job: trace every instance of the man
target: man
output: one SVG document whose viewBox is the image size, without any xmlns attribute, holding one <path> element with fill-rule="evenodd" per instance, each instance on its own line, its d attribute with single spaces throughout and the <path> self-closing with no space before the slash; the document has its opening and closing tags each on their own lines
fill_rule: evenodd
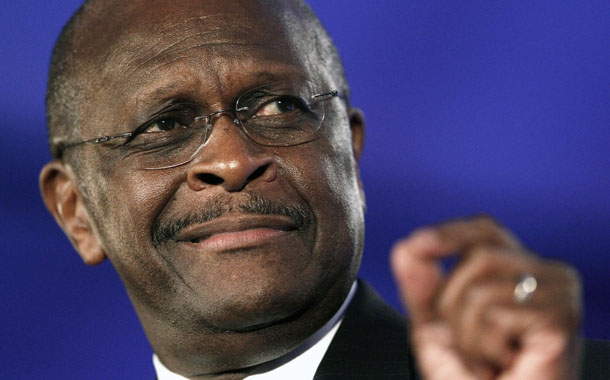
<svg viewBox="0 0 610 380">
<path fill-rule="evenodd" d="M 405 323 L 362 282 L 355 282 L 363 246 L 364 199 L 357 164 L 363 145 L 363 115 L 349 105 L 349 92 L 335 48 L 309 8 L 299 1 L 92 1 L 87 2 L 64 29 L 53 53 L 47 101 L 49 136 L 54 160 L 43 168 L 39 181 L 45 203 L 87 264 L 96 264 L 108 257 L 123 281 L 152 346 L 159 377 L 239 379 L 260 376 L 287 378 L 416 378 L 418 370 L 427 379 L 569 379 L 577 377 L 579 362 L 580 287 L 578 277 L 570 267 L 537 258 L 490 218 L 480 217 L 421 229 L 396 245 L 392 257 L 396 279 L 411 314 L 410 338 L 413 350 L 407 345 Z M 456 254 L 461 261 L 449 277 L 442 274 L 438 262 Z"/>
</svg>

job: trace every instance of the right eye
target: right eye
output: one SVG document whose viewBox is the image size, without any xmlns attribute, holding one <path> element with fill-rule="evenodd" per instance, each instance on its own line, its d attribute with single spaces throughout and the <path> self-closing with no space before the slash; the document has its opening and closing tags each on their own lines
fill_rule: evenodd
<svg viewBox="0 0 610 380">
<path fill-rule="evenodd" d="M 152 122 L 148 126 L 144 131 L 145 132 L 155 133 L 156 132 L 166 132 L 171 131 L 177 128 L 187 128 L 181 122 L 173 118 L 163 118 Z"/>
<path fill-rule="evenodd" d="M 196 119 L 196 110 L 191 107 L 184 107 L 172 106 L 153 116 L 146 122 L 140 125 L 124 143 L 123 145 L 129 149 L 140 151 L 164 149 L 177 145 L 181 145 L 191 138 L 193 134 L 198 132 L 199 128 L 192 128 Z"/>
</svg>

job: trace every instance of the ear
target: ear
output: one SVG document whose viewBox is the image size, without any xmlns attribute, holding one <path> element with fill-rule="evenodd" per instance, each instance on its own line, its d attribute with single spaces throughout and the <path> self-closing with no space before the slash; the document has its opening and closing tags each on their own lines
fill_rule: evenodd
<svg viewBox="0 0 610 380">
<path fill-rule="evenodd" d="M 355 160 L 355 170 L 357 175 L 360 194 L 364 211 L 366 211 L 366 201 L 362 182 L 360 176 L 358 165 L 364 147 L 365 123 L 365 119 L 364 114 L 361 109 L 350 107 L 348 113 L 352 139 L 352 149 Z"/>
<path fill-rule="evenodd" d="M 94 230 L 92 220 L 88 213 L 81 195 L 77 186 L 76 177 L 70 167 L 57 159 L 43 166 L 39 178 L 39 186 L 44 203 L 82 258 L 86 264 L 93 265 L 101 263 L 106 257 L 99 238 Z"/>
<path fill-rule="evenodd" d="M 358 108 L 350 107 L 348 111 L 348 114 L 352 137 L 352 148 L 354 156 L 357 162 L 359 162 L 364 146 L 364 135 L 365 121 L 364 114 L 362 110 Z"/>
</svg>

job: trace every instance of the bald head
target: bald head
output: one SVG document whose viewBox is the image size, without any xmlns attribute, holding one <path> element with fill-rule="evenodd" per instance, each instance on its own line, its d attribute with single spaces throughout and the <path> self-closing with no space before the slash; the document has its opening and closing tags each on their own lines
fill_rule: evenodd
<svg viewBox="0 0 610 380">
<path fill-rule="evenodd" d="M 311 68 L 323 68 L 347 100 L 349 91 L 340 60 L 334 45 L 316 16 L 306 3 L 300 0 L 288 1 L 235 1 L 232 7 L 226 7 L 227 1 L 139 1 L 127 2 L 112 0 L 87 0 L 64 26 L 53 50 L 48 79 L 46 103 L 49 143 L 53 157 L 62 158 L 64 144 L 99 135 L 87 135 L 82 128 L 90 122 L 90 113 L 86 108 L 94 106 L 98 89 L 112 84 L 113 80 L 123 80 L 112 76 L 112 68 L 118 65 L 135 64 L 131 71 L 135 74 L 147 75 L 136 65 L 154 58 L 156 45 L 159 39 L 171 33 L 176 41 L 176 49 L 180 49 L 180 34 L 190 28 L 207 25 L 211 22 L 241 25 L 239 19 L 256 18 L 261 21 L 254 24 L 261 29 L 276 29 L 272 34 L 282 34 L 287 37 L 290 47 L 303 61 L 304 65 Z M 207 39 L 221 41 L 229 29 L 217 28 L 207 28 L 200 36 L 202 41 Z M 235 30 L 245 34 L 257 33 L 257 30 Z M 262 38 L 261 43 L 275 43 Z M 135 62 L 127 62 L 135 56 Z M 229 14 L 226 9 L 232 10 Z"/>
</svg>

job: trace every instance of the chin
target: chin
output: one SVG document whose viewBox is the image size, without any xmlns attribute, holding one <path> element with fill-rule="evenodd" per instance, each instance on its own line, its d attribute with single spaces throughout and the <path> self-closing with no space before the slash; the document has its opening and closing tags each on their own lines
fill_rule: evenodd
<svg viewBox="0 0 610 380">
<path fill-rule="evenodd" d="M 349 274 L 355 258 L 347 254 L 336 246 L 320 247 L 312 245 L 317 240 L 307 233 L 294 231 L 253 245 L 219 250 L 215 246 L 198 243 L 180 243 L 161 253 L 173 268 L 166 275 L 173 277 L 176 293 L 164 302 L 171 301 L 171 306 L 164 313 L 171 319 L 171 323 L 196 328 L 204 325 L 215 331 L 254 331 L 276 325 L 280 326 L 296 321 L 304 314 L 332 315 L 351 285 Z M 342 248 L 352 249 L 351 244 L 343 244 Z M 331 256 L 320 252 L 335 252 Z"/>
<path fill-rule="evenodd" d="M 200 298 L 205 301 L 200 306 L 204 317 L 208 325 L 220 330 L 226 330 L 240 332 L 257 330 L 279 324 L 287 323 L 297 318 L 310 308 L 311 304 L 315 303 L 317 294 L 313 285 L 317 281 L 307 282 L 288 282 L 286 278 L 275 278 L 260 279 L 256 281 L 239 281 L 214 289 L 215 294 L 208 294 Z"/>
</svg>

